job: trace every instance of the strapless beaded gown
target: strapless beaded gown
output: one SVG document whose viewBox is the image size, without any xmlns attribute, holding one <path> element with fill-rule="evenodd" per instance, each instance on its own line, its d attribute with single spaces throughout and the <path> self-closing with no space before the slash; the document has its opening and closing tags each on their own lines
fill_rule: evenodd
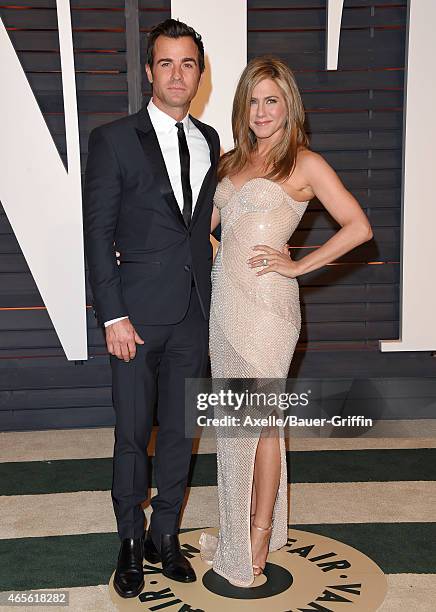
<svg viewBox="0 0 436 612">
<path fill-rule="evenodd" d="M 279 184 L 264 178 L 253 178 L 238 189 L 226 176 L 217 186 L 214 202 L 221 214 L 221 240 L 212 271 L 212 297 L 210 319 L 210 351 L 212 378 L 286 379 L 301 327 L 301 320 L 298 281 L 273 272 L 257 277 L 256 273 L 260 268 L 250 268 L 246 261 L 257 253 L 251 249 L 257 244 L 264 244 L 280 250 L 296 229 L 309 203 L 296 201 L 284 191 Z M 251 428 L 251 435 L 242 437 L 226 437 L 221 431 L 217 431 L 217 479 L 220 530 L 218 538 L 206 532 L 200 535 L 201 558 L 212 567 L 214 571 L 238 586 L 249 586 L 253 581 L 250 534 L 250 513 L 255 456 L 258 441 L 263 429 Z M 269 552 L 277 550 L 286 544 L 288 516 L 287 503 L 287 475 L 284 434 L 280 428 L 279 438 L 281 461 L 280 481 L 274 507 Z"/>
</svg>

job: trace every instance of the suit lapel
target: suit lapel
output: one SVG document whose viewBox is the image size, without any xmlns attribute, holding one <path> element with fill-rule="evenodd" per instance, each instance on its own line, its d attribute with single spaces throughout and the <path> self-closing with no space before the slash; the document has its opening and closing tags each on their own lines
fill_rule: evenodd
<svg viewBox="0 0 436 612">
<path fill-rule="evenodd" d="M 155 181 L 161 194 L 173 212 L 185 228 L 186 227 L 181 210 L 175 197 L 168 174 L 165 163 L 155 131 L 153 127 L 146 107 L 143 107 L 137 114 L 137 127 L 136 129 L 140 143 L 146 158 L 152 170 Z M 208 131 L 201 122 L 190 115 L 190 119 L 201 132 L 207 141 L 209 148 L 211 165 L 203 180 L 194 210 L 190 225 L 192 227 L 198 216 L 201 205 L 204 198 L 204 194 L 215 172 L 217 161 L 212 140 Z"/>
<path fill-rule="evenodd" d="M 196 220 L 199 214 L 200 208 L 204 198 L 204 194 L 215 172 L 217 161 L 212 140 L 208 131 L 200 121 L 190 115 L 190 119 L 201 132 L 205 138 L 208 144 L 210 153 L 210 162 L 211 164 L 203 180 L 195 206 L 190 226 L 192 227 Z"/>
<path fill-rule="evenodd" d="M 155 131 L 154 131 L 146 106 L 137 113 L 137 126 L 136 131 L 145 156 L 152 170 L 153 176 L 156 183 L 161 194 L 183 226 L 186 227 L 183 217 L 173 191 L 168 174 L 165 163 Z"/>
</svg>

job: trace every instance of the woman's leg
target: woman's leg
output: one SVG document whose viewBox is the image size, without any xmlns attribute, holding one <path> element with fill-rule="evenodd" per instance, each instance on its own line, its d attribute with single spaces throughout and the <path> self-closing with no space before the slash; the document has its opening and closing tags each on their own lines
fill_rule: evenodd
<svg viewBox="0 0 436 612">
<path fill-rule="evenodd" d="M 269 541 L 271 533 L 270 527 L 272 522 L 273 510 L 280 481 L 281 461 L 278 432 L 277 428 L 271 428 L 266 431 L 264 430 L 259 438 L 255 460 L 253 484 L 252 511 L 252 527 L 251 531 L 252 561 L 253 565 L 263 568 L 268 554 Z M 253 572 L 257 575 L 262 572 L 256 568 Z"/>
<path fill-rule="evenodd" d="M 250 511 L 250 515 L 251 523 L 255 515 L 256 509 L 256 490 L 255 481 L 253 477 L 252 490 L 251 507 Z"/>
</svg>

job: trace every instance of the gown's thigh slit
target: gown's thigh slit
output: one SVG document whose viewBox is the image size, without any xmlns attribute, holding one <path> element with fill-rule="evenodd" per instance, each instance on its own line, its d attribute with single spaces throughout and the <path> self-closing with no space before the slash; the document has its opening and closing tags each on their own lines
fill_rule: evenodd
<svg viewBox="0 0 436 612">
<path fill-rule="evenodd" d="M 256 466 L 256 459 L 258 447 L 260 439 L 266 437 L 271 438 L 275 438 L 277 442 L 278 447 L 279 463 L 279 471 L 276 494 L 274 500 L 272 511 L 272 518 L 273 520 L 274 509 L 275 503 L 277 499 L 279 488 L 281 476 L 281 458 L 280 437 L 280 433 L 278 425 L 268 425 L 262 427 L 260 433 L 256 447 L 254 468 L 255 472 Z M 255 487 L 254 472 L 253 472 L 252 494 Z M 279 417 L 274 408 L 272 414 Z M 256 488 L 256 504 L 257 502 L 257 497 L 258 493 Z"/>
<path fill-rule="evenodd" d="M 250 478 L 250 495 L 247 496 L 248 500 L 248 511 L 246 515 L 248 523 L 248 538 L 249 556 L 252 565 L 252 558 L 251 533 L 251 508 L 252 500 L 254 485 L 254 478 L 255 464 L 256 456 L 260 438 L 260 434 L 257 439 L 256 443 L 253 449 L 253 454 L 251 463 Z M 257 490 L 256 493 L 257 496 Z"/>
</svg>

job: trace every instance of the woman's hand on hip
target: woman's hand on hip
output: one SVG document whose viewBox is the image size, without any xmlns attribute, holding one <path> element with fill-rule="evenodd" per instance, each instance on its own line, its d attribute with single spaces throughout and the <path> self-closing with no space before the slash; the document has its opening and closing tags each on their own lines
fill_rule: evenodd
<svg viewBox="0 0 436 612">
<path fill-rule="evenodd" d="M 256 272 L 257 277 L 271 272 L 275 272 L 283 276 L 290 278 L 294 278 L 298 276 L 299 272 L 298 262 L 293 261 L 289 254 L 289 247 L 286 243 L 280 251 L 266 245 L 257 245 L 253 247 L 253 250 L 259 252 L 248 260 L 249 267 L 254 268 L 262 267 L 262 269 Z"/>
</svg>

